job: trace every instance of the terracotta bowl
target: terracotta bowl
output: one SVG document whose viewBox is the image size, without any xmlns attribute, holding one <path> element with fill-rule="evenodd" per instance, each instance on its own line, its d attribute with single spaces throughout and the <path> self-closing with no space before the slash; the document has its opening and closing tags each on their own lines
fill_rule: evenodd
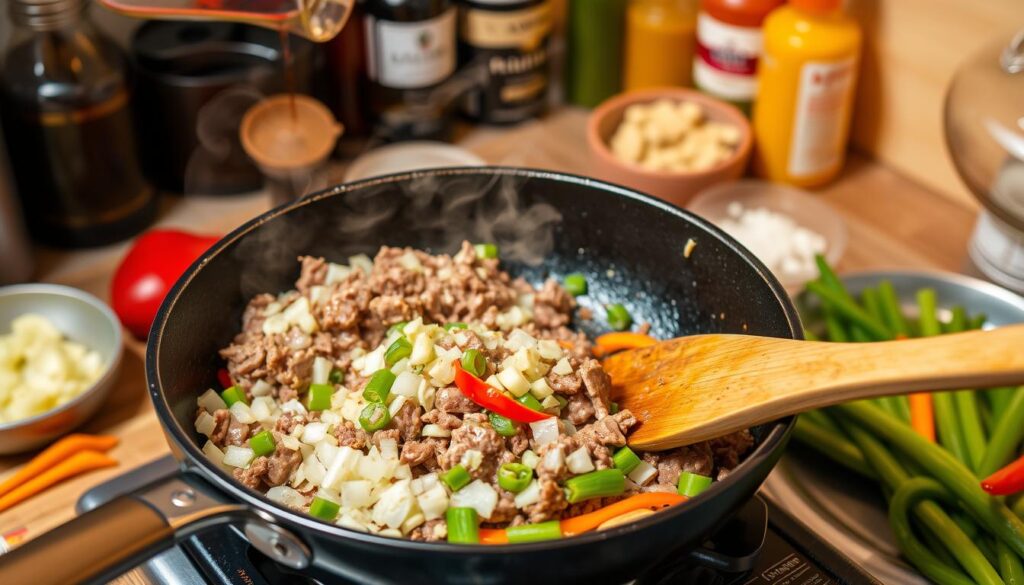
<svg viewBox="0 0 1024 585">
<path fill-rule="evenodd" d="M 592 162 L 591 172 L 597 178 L 624 185 L 655 196 L 682 207 L 698 192 L 714 184 L 738 179 L 744 172 L 751 152 L 753 139 L 749 122 L 737 107 L 694 90 L 683 88 L 659 88 L 619 94 L 602 103 L 591 113 L 587 127 L 587 140 Z M 626 108 L 634 104 L 652 102 L 660 99 L 694 102 L 701 107 L 707 120 L 732 124 L 740 130 L 740 141 L 731 156 L 714 167 L 700 171 L 685 172 L 648 170 L 638 165 L 621 161 L 610 150 L 608 143 L 623 118 Z"/>
</svg>

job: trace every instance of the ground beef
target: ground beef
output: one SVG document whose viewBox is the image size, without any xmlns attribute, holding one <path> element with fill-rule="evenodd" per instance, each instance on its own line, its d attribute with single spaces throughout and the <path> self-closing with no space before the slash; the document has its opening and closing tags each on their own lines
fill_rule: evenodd
<svg viewBox="0 0 1024 585">
<path fill-rule="evenodd" d="M 334 435 L 337 439 L 340 446 L 346 446 L 355 449 L 364 449 L 369 443 L 369 436 L 365 431 L 349 421 L 345 421 L 334 429 Z"/>
<path fill-rule="evenodd" d="M 540 495 L 540 499 L 537 503 L 527 507 L 524 511 L 528 514 L 530 523 L 537 523 L 542 522 L 560 517 L 562 512 L 568 505 L 564 495 L 564 491 L 555 480 L 548 478 L 539 478 Z"/>
<path fill-rule="evenodd" d="M 412 530 L 409 536 L 412 540 L 432 542 L 443 541 L 447 539 L 447 528 L 445 520 L 440 519 L 429 520 L 422 525 Z"/>
<path fill-rule="evenodd" d="M 571 318 L 572 312 L 576 305 L 574 298 L 561 287 L 556 281 L 549 279 L 544 285 L 534 296 L 533 319 L 539 328 L 552 329 L 568 325 Z"/>
<path fill-rule="evenodd" d="M 400 439 L 400 431 L 397 429 L 385 429 L 383 430 L 379 430 L 374 432 L 371 437 L 371 443 L 379 449 L 380 449 L 382 440 L 389 439 L 398 443 Z"/>
<path fill-rule="evenodd" d="M 592 454 L 598 446 L 607 446 L 620 447 L 626 444 L 625 435 L 631 427 L 638 422 L 628 409 L 606 417 L 579 429 L 573 439 L 580 445 L 586 446 Z"/>
<path fill-rule="evenodd" d="M 444 429 L 451 430 L 458 428 L 462 425 L 462 420 L 457 416 L 443 412 L 436 408 L 420 417 L 423 422 L 437 425 Z"/>
<path fill-rule="evenodd" d="M 250 334 L 244 334 L 236 338 L 236 342 L 219 352 L 220 356 L 229 364 L 228 370 L 233 379 L 242 379 L 254 372 L 264 364 L 266 359 L 266 351 L 263 344 L 262 332 L 256 335 Z"/>
<path fill-rule="evenodd" d="M 518 425 L 516 435 L 508 438 L 507 443 L 508 449 L 517 457 L 521 456 L 529 447 L 529 439 L 524 425 Z"/>
<path fill-rule="evenodd" d="M 593 359 L 587 359 L 580 365 L 579 374 L 594 407 L 596 416 L 599 420 L 608 416 L 610 403 L 611 379 L 598 362 Z"/>
<path fill-rule="evenodd" d="M 682 471 L 686 471 L 700 475 L 711 476 L 714 468 L 714 462 L 711 451 L 707 443 L 703 442 L 666 453 L 661 455 L 656 465 L 658 472 L 658 483 L 675 486 Z"/>
<path fill-rule="evenodd" d="M 546 378 L 549 385 L 555 393 L 572 396 L 578 393 L 582 385 L 582 379 L 574 372 L 567 375 L 549 374 Z"/>
<path fill-rule="evenodd" d="M 288 481 L 291 475 L 303 461 L 302 454 L 298 451 L 292 450 L 286 447 L 282 444 L 278 443 L 274 453 L 267 460 L 267 471 L 264 480 L 268 485 L 273 486 L 282 485 Z"/>
<path fill-rule="evenodd" d="M 254 425 L 244 424 L 231 417 L 226 434 L 226 444 L 230 445 L 243 446 L 248 439 L 254 427 L 258 429 L 259 425 Z"/>
<path fill-rule="evenodd" d="M 743 430 L 732 434 L 710 440 L 708 443 L 710 449 L 718 466 L 727 469 L 731 469 L 737 466 L 741 457 L 744 455 L 752 448 L 754 440 L 748 430 Z"/>
<path fill-rule="evenodd" d="M 488 425 L 464 425 L 452 431 L 450 446 L 443 456 L 442 463 L 442 468 L 449 469 L 460 463 L 464 454 L 470 450 L 479 451 L 482 455 L 482 462 L 478 468 L 470 471 L 473 478 L 491 478 L 494 474 L 502 454 L 505 450 L 505 445 L 501 436 L 492 428 Z"/>
<path fill-rule="evenodd" d="M 260 489 L 263 485 L 263 478 L 267 473 L 269 469 L 269 459 L 264 456 L 260 456 L 253 459 L 248 468 L 235 468 L 232 473 L 234 477 L 244 485 L 252 489 Z"/>
<path fill-rule="evenodd" d="M 307 294 L 313 286 L 323 285 L 326 279 L 328 268 L 326 261 L 322 258 L 316 258 L 309 256 L 303 256 L 299 258 L 301 264 L 300 276 L 296 283 L 296 288 L 300 293 Z"/>
<path fill-rule="evenodd" d="M 223 409 L 218 409 L 213 414 L 215 423 L 214 428 L 209 437 L 210 441 L 222 449 L 226 444 L 228 430 L 232 420 L 230 411 Z"/>
<path fill-rule="evenodd" d="M 514 500 L 515 494 L 503 489 L 499 489 L 499 500 L 493 512 L 485 521 L 493 524 L 503 524 L 511 521 L 518 513 Z"/>
<path fill-rule="evenodd" d="M 583 425 L 595 416 L 595 409 L 591 400 L 588 396 L 581 394 L 573 394 L 568 400 L 566 418 L 575 425 Z"/>
<path fill-rule="evenodd" d="M 307 420 L 305 416 L 291 412 L 284 412 L 278 419 L 275 425 L 274 430 L 284 434 L 290 434 L 297 426 L 306 424 Z"/>
<path fill-rule="evenodd" d="M 393 416 L 389 425 L 400 433 L 402 440 L 408 441 L 416 439 L 419 437 L 423 424 L 420 417 L 420 407 L 411 401 L 406 401 L 401 407 Z"/>
<path fill-rule="evenodd" d="M 455 386 L 437 389 L 434 406 L 438 409 L 445 413 L 475 413 L 481 410 L 479 406 L 468 398 Z"/>
<path fill-rule="evenodd" d="M 435 457 L 435 453 L 434 446 L 429 443 L 416 441 L 406 441 L 402 446 L 400 457 L 402 462 L 413 467 L 424 464 L 430 459 Z"/>
</svg>

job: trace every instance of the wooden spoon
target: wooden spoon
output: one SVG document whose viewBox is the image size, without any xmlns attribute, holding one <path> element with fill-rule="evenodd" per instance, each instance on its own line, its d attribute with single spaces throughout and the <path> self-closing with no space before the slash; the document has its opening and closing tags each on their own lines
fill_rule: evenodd
<svg viewBox="0 0 1024 585">
<path fill-rule="evenodd" d="M 913 392 L 1024 384 L 1024 323 L 985 331 L 976 331 L 926 338 L 873 343 L 827 343 L 727 334 L 696 335 L 660 342 L 652 346 L 620 352 L 605 359 L 603 364 L 613 383 L 612 399 L 631 411 L 642 423 L 630 434 L 629 445 L 645 450 L 667 449 L 713 438 L 792 414 L 853 400 Z"/>
</svg>

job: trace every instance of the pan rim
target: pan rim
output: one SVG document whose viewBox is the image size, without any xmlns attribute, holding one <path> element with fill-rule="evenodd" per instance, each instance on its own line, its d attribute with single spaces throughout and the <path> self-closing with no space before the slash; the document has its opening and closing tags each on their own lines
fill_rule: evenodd
<svg viewBox="0 0 1024 585">
<path fill-rule="evenodd" d="M 272 515 L 277 520 L 327 537 L 356 540 L 362 543 L 406 550 L 464 555 L 500 555 L 589 545 L 596 542 L 624 537 L 687 513 L 695 513 L 696 505 L 675 506 L 648 517 L 607 530 L 597 531 L 555 541 L 487 546 L 472 546 L 389 537 L 352 530 L 322 521 L 279 505 L 260 494 L 243 486 L 208 460 L 186 430 L 179 425 L 161 389 L 159 370 L 160 347 L 167 318 L 183 292 L 203 267 L 232 244 L 269 221 L 322 199 L 376 186 L 430 176 L 480 175 L 546 179 L 597 188 L 657 209 L 693 224 L 720 241 L 746 262 L 769 287 L 784 313 L 792 338 L 802 338 L 802 327 L 797 310 L 782 286 L 764 264 L 729 235 L 703 218 L 665 201 L 626 187 L 584 176 L 550 170 L 500 166 L 443 167 L 396 173 L 333 186 L 263 213 L 247 221 L 223 237 L 190 266 L 168 293 L 158 312 L 147 343 L 146 364 L 147 388 L 165 434 L 172 443 L 174 454 L 230 498 Z M 739 481 L 746 471 L 758 462 L 780 455 L 794 423 L 794 416 L 763 423 L 771 427 L 759 445 L 722 481 L 716 482 L 693 502 L 707 501 Z"/>
</svg>

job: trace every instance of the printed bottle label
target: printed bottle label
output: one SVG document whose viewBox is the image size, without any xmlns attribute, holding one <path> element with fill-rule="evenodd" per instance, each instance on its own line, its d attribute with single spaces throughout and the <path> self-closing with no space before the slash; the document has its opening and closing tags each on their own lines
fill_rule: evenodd
<svg viewBox="0 0 1024 585">
<path fill-rule="evenodd" d="M 368 51 L 368 72 L 370 78 L 383 86 L 398 89 L 415 89 L 428 87 L 443 81 L 454 72 L 456 64 L 456 8 L 451 8 L 442 15 L 421 22 L 400 22 L 379 20 L 367 15 L 366 24 Z"/>
<path fill-rule="evenodd" d="M 850 113 L 856 62 L 854 58 L 833 62 L 807 62 L 801 70 L 788 165 L 788 174 L 798 177 L 815 175 L 828 170 L 840 163 L 845 146 L 844 127 Z"/>
<path fill-rule="evenodd" d="M 694 81 L 700 87 L 711 93 L 723 98 L 736 101 L 748 101 L 753 99 L 756 93 L 756 74 L 758 61 L 763 48 L 763 34 L 759 28 L 743 27 L 728 24 L 718 20 L 703 11 L 698 15 L 696 34 L 696 54 L 694 58 Z"/>
<path fill-rule="evenodd" d="M 462 38 L 469 44 L 477 48 L 493 49 L 514 48 L 525 50 L 536 49 L 548 36 L 552 23 L 551 4 L 546 2 L 529 8 L 511 11 L 499 11 L 469 8 L 465 11 L 461 30 Z"/>
</svg>

